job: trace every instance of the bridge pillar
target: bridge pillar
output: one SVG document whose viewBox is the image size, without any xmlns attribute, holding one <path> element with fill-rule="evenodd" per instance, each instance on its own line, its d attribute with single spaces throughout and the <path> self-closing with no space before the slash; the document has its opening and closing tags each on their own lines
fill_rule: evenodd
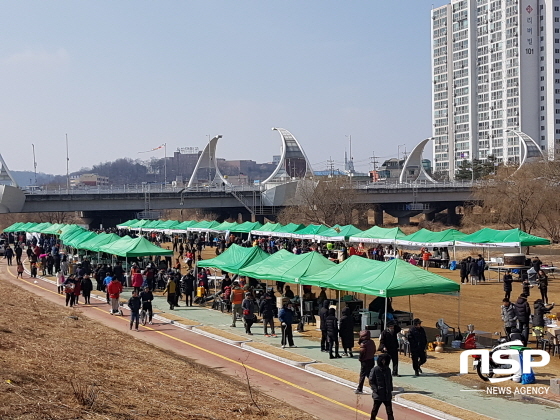
<svg viewBox="0 0 560 420">
<path fill-rule="evenodd" d="M 251 214 L 251 222 L 259 222 L 262 224 L 264 224 L 265 217 L 266 216 L 262 215 Z"/>
<path fill-rule="evenodd" d="M 458 217 L 456 211 L 456 206 L 452 205 L 454 206 L 448 206 L 447 209 L 447 224 L 450 225 L 454 225 L 454 226 L 458 225 Z"/>
<path fill-rule="evenodd" d="M 384 219 L 383 220 L 384 214 L 384 212 L 382 207 L 380 206 L 375 206 L 375 208 L 373 210 L 374 221 L 374 225 L 379 226 L 383 225 Z"/>
<path fill-rule="evenodd" d="M 400 216 L 396 219 L 398 219 L 398 224 L 399 226 L 410 225 L 410 216 Z"/>
<path fill-rule="evenodd" d="M 424 216 L 426 221 L 430 221 L 430 222 L 434 221 L 436 212 L 431 212 L 429 213 L 425 213 Z"/>
</svg>

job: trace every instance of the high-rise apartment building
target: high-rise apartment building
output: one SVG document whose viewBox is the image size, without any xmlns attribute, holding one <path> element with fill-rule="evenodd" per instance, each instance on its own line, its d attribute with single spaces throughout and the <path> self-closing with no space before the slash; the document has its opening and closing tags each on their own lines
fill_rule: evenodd
<svg viewBox="0 0 560 420">
<path fill-rule="evenodd" d="M 485 160 L 492 155 L 500 162 L 511 163 L 520 161 L 522 150 L 518 136 L 509 130 L 521 131 L 530 135 L 550 159 L 560 154 L 560 0 L 452 0 L 450 4 L 432 10 L 432 98 L 434 153 L 434 171 L 446 174 L 452 179 L 462 161 Z"/>
</svg>

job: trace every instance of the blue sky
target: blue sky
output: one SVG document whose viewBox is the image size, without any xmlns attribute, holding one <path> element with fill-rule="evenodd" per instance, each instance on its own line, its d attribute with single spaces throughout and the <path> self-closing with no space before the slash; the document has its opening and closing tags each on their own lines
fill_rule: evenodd
<svg viewBox="0 0 560 420">
<path fill-rule="evenodd" d="M 11 170 L 33 170 L 32 143 L 35 147 L 38 171 L 59 174 L 66 173 L 65 134 L 69 139 L 70 171 L 122 157 L 149 159 L 150 154 L 137 154 L 167 142 L 168 156 L 179 147 L 204 146 L 210 136 L 222 133 L 217 155 L 229 159 L 252 159 L 263 163 L 280 151 L 279 135 L 271 127 L 289 129 L 303 146 L 315 170 L 325 169 L 329 157 L 341 165 L 352 135 L 352 152 L 357 170 L 370 170 L 369 158 L 374 154 L 382 159 L 396 156 L 399 144 L 411 150 L 417 142 L 431 135 L 430 84 L 430 9 L 448 3 L 442 0 L 360 1 L 267 1 L 263 0 L 197 1 L 20 1 L 3 1 L 0 19 L 0 131 L 3 157 Z M 162 157 L 160 150 L 152 155 Z"/>
</svg>

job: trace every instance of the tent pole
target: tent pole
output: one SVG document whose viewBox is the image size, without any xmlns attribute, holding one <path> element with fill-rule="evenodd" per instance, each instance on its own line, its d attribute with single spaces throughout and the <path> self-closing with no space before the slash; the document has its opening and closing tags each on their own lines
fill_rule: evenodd
<svg viewBox="0 0 560 420">
<path fill-rule="evenodd" d="M 337 290 L 338 297 L 337 314 L 337 318 L 340 319 L 341 307 L 341 291 L 339 290 Z"/>
<path fill-rule="evenodd" d="M 302 330 L 303 332 L 303 327 L 304 323 L 303 320 L 304 320 L 303 316 L 304 312 L 303 297 L 303 292 L 302 285 L 303 284 L 299 283 L 299 287 L 300 303 L 300 309 L 301 321 Z"/>
<path fill-rule="evenodd" d="M 461 317 L 460 311 L 461 295 L 459 292 L 458 299 L 458 328 L 460 331 L 460 315 Z"/>
<path fill-rule="evenodd" d="M 383 329 L 387 328 L 387 314 L 388 302 L 388 298 L 386 295 L 385 299 L 385 303 L 384 320 Z"/>
<path fill-rule="evenodd" d="M 411 306 L 411 295 L 408 296 L 409 300 L 408 298 L 409 302 L 409 312 L 412 313 Z"/>
</svg>

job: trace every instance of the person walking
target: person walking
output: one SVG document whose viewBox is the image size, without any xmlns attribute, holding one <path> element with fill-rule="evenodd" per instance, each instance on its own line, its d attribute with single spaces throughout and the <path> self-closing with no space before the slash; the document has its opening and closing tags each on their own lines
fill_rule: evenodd
<svg viewBox="0 0 560 420">
<path fill-rule="evenodd" d="M 137 291 L 133 289 L 132 296 L 128 301 L 128 306 L 131 312 L 130 317 L 130 329 L 131 331 L 134 323 L 135 325 L 135 330 L 139 332 L 139 312 L 142 306 L 142 303 Z"/>
<path fill-rule="evenodd" d="M 242 303 L 243 315 L 243 320 L 246 334 L 253 335 L 251 331 L 251 327 L 255 320 L 256 315 L 255 314 L 255 306 L 253 297 L 251 293 L 247 292 L 244 299 Z"/>
<path fill-rule="evenodd" d="M 504 329 L 508 338 L 511 334 L 513 328 L 517 326 L 517 319 L 514 307 L 510 302 L 509 298 L 503 298 L 503 304 L 501 307 L 501 317 L 504 324 Z"/>
<path fill-rule="evenodd" d="M 24 266 L 21 260 L 18 262 L 17 263 L 17 277 L 21 277 L 23 280 Z"/>
<path fill-rule="evenodd" d="M 170 310 L 174 310 L 175 304 L 176 283 L 175 283 L 174 279 L 171 275 L 168 280 L 167 284 L 163 292 L 164 295 L 167 294 L 167 301 L 170 307 Z"/>
<path fill-rule="evenodd" d="M 421 366 L 425 363 L 427 359 L 426 350 L 427 342 L 427 338 L 426 333 L 422 326 L 421 327 L 422 321 L 418 318 L 413 319 L 413 327 L 409 331 L 407 338 L 410 344 L 410 348 L 413 368 L 415 372 L 415 376 L 419 376 L 420 373 L 422 373 Z"/>
<path fill-rule="evenodd" d="M 119 313 L 123 315 L 122 311 L 119 308 L 119 299 L 121 292 L 122 294 L 123 288 L 122 283 L 115 278 L 112 278 L 107 287 L 107 293 L 110 300 L 111 305 L 111 309 L 110 313 L 113 315 Z"/>
<path fill-rule="evenodd" d="M 68 277 L 64 283 L 64 289 L 66 306 L 74 307 L 74 300 L 75 299 L 74 295 L 75 281 L 73 275 L 72 275 Z"/>
<path fill-rule="evenodd" d="M 243 311 L 242 306 L 244 293 L 239 284 L 238 280 L 233 281 L 233 287 L 231 295 L 232 311 L 232 322 L 231 327 L 236 327 L 236 321 L 238 314 L 241 318 L 243 315 Z"/>
<path fill-rule="evenodd" d="M 103 287 L 106 293 L 106 298 L 107 304 L 110 304 L 110 299 L 108 287 L 110 283 L 114 280 L 118 280 L 116 278 L 114 279 L 109 271 L 108 273 L 107 271 L 106 276 L 103 280 Z"/>
<path fill-rule="evenodd" d="M 56 280 L 57 290 L 59 294 L 62 294 L 63 292 L 64 285 L 65 279 L 64 274 L 61 272 L 63 271 L 60 271 L 56 273 Z"/>
<path fill-rule="evenodd" d="M 517 300 L 513 305 L 514 307 L 515 315 L 517 318 L 517 324 L 518 328 L 521 332 L 524 337 L 524 345 L 527 345 L 529 332 L 529 322 L 531 313 L 531 309 L 529 304 L 527 300 L 527 296 L 522 293 Z"/>
<path fill-rule="evenodd" d="M 12 265 L 12 261 L 14 254 L 14 252 L 12 248 L 8 245 L 5 249 L 4 254 L 4 258 L 7 259 L 7 265 L 10 266 Z"/>
<path fill-rule="evenodd" d="M 374 367 L 375 361 L 376 346 L 374 341 L 371 338 L 371 334 L 369 330 L 362 330 L 359 335 L 359 339 L 358 343 L 360 348 L 359 358 L 360 364 L 360 377 L 359 381 L 358 386 L 355 392 L 357 394 L 363 393 L 363 386 L 366 376 L 368 379 L 372 368 Z"/>
<path fill-rule="evenodd" d="M 464 259 L 460 261 L 459 266 L 460 278 L 461 284 L 466 283 L 468 283 L 468 275 L 469 261 L 468 259 Z"/>
<path fill-rule="evenodd" d="M 142 275 L 139 267 L 136 266 L 132 268 L 131 273 L 131 280 L 132 286 L 137 294 L 138 295 L 143 285 L 144 281 L 144 279 Z"/>
<path fill-rule="evenodd" d="M 16 244 L 14 250 L 16 258 L 16 264 L 18 264 L 23 261 L 21 259 L 23 252 L 23 251 L 22 247 L 18 244 Z"/>
<path fill-rule="evenodd" d="M 486 281 L 484 272 L 486 267 L 486 263 L 484 257 L 480 254 L 479 253 L 477 261 L 478 273 L 478 279 L 481 281 Z"/>
<path fill-rule="evenodd" d="M 422 249 L 421 257 L 422 259 L 422 265 L 423 269 L 428 270 L 429 270 L 429 265 L 430 259 L 432 256 L 432 254 L 426 249 Z"/>
<path fill-rule="evenodd" d="M 478 280 L 479 271 L 478 264 L 476 259 L 472 258 L 470 262 L 469 263 L 468 269 L 471 285 L 476 285 Z"/>
<path fill-rule="evenodd" d="M 295 347 L 293 339 L 293 332 L 292 328 L 294 313 L 293 308 L 291 303 L 286 302 L 280 310 L 278 317 L 281 324 L 282 333 L 281 344 L 284 349 L 288 344 L 291 349 Z"/>
<path fill-rule="evenodd" d="M 87 304 L 91 304 L 90 300 L 91 292 L 93 289 L 93 285 L 90 276 L 86 274 L 83 279 L 82 282 L 82 294 L 84 298 L 84 303 Z"/>
<path fill-rule="evenodd" d="M 505 294 L 504 298 L 509 300 L 512 291 L 513 277 L 511 273 L 511 270 L 508 269 L 506 273 L 503 278 L 503 289 L 505 293 Z"/>
<path fill-rule="evenodd" d="M 372 390 L 372 397 L 374 401 L 372 410 L 370 420 L 377 420 L 377 415 L 382 404 L 384 405 L 387 413 L 387 420 L 394 420 L 392 405 L 392 398 L 393 386 L 391 372 L 389 365 L 391 359 L 388 354 L 380 354 L 377 360 L 377 365 L 371 371 L 369 378 L 369 383 Z"/>
<path fill-rule="evenodd" d="M 548 277 L 544 272 L 543 270 L 539 270 L 538 273 L 537 279 L 538 285 L 539 291 L 540 289 L 541 297 L 542 301 L 546 304 L 548 304 Z"/>
<path fill-rule="evenodd" d="M 259 307 L 259 311 L 261 315 L 263 320 L 264 330 L 264 335 L 267 337 L 276 337 L 274 326 L 274 308 L 275 310 L 274 294 L 272 291 L 268 291 L 260 302 Z M 268 333 L 268 326 L 270 326 L 270 336 Z"/>
<path fill-rule="evenodd" d="M 353 359 L 353 355 L 352 351 L 354 346 L 354 322 L 351 311 L 349 307 L 345 307 L 342 311 L 342 314 L 339 325 L 339 333 L 341 342 L 344 352 L 344 356 L 347 356 Z"/>
<path fill-rule="evenodd" d="M 336 312 L 334 308 L 330 308 L 326 320 L 327 335 L 329 356 L 330 359 L 341 358 L 339 351 L 339 345 L 338 338 L 339 340 L 338 320 L 336 317 Z M 335 354 L 333 356 L 333 346 L 335 350 Z"/>
<path fill-rule="evenodd" d="M 193 275 L 191 270 L 182 278 L 183 288 L 185 296 L 185 306 L 193 306 L 193 296 L 195 289 L 195 285 L 196 279 Z"/>
<path fill-rule="evenodd" d="M 393 376 L 399 377 L 398 370 L 398 364 L 399 360 L 398 355 L 399 347 L 398 334 L 402 329 L 392 321 L 387 321 L 387 328 L 380 334 L 379 350 L 386 353 L 390 356 L 392 363 L 392 372 Z"/>
<path fill-rule="evenodd" d="M 140 298 L 142 305 L 142 310 L 147 311 L 148 313 L 148 321 L 151 326 L 152 322 L 153 314 L 152 302 L 154 298 L 153 294 L 150 289 L 147 285 L 144 289 L 140 294 Z"/>
<path fill-rule="evenodd" d="M 75 278 L 74 297 L 74 305 L 78 305 L 79 303 L 79 297 L 81 293 L 82 289 L 82 277 L 79 277 Z"/>
<path fill-rule="evenodd" d="M 328 300 L 324 300 L 322 308 L 319 311 L 320 324 L 321 336 L 321 352 L 328 352 L 327 328 L 326 321 L 328 314 L 330 304 Z"/>
</svg>

